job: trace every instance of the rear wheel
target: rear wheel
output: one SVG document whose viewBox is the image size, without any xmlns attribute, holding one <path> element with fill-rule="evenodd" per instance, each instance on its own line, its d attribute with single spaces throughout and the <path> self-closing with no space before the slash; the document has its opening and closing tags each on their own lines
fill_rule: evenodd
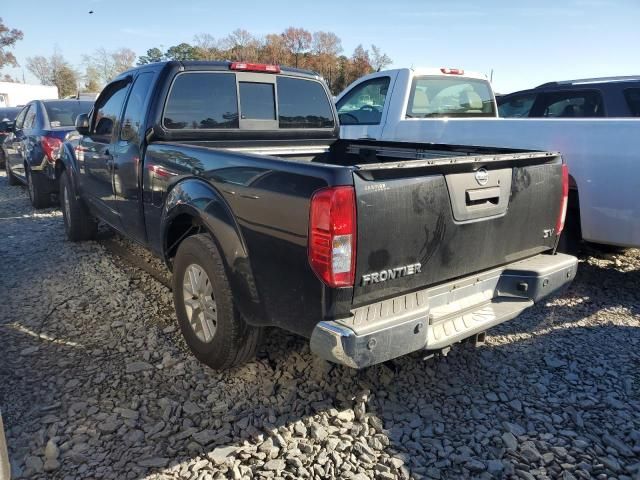
<svg viewBox="0 0 640 480">
<path fill-rule="evenodd" d="M 19 180 L 15 177 L 11 171 L 8 161 L 5 161 L 5 171 L 7 176 L 8 184 L 11 185 L 15 186 L 20 184 Z"/>
<path fill-rule="evenodd" d="M 35 209 L 45 208 L 51 204 L 50 198 L 50 194 L 46 180 L 40 173 L 35 173 L 27 169 L 27 184 L 30 200 Z"/>
<path fill-rule="evenodd" d="M 233 303 L 231 290 L 220 254 L 216 246 L 208 234 L 199 234 L 188 237 L 180 244 L 175 257 L 172 281 L 175 308 L 180 327 L 187 344 L 198 360 L 215 369 L 224 369 L 247 362 L 254 357 L 260 337 L 261 329 L 248 325 L 240 315 Z"/>
<path fill-rule="evenodd" d="M 67 236 L 70 240 L 75 242 L 94 239 L 97 234 L 97 223 L 94 217 L 90 213 L 82 200 L 76 197 L 74 190 L 67 172 L 65 171 L 61 174 L 60 185 L 60 202 L 62 210 L 65 229 Z"/>
</svg>

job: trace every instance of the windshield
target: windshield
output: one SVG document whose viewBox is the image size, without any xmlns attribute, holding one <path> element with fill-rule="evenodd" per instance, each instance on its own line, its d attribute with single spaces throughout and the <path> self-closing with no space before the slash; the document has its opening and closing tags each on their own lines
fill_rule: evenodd
<svg viewBox="0 0 640 480">
<path fill-rule="evenodd" d="M 462 77 L 456 78 L 433 76 L 435 77 L 416 77 L 412 84 L 407 111 L 407 118 L 446 117 L 495 117 L 495 105 L 490 85 L 487 81 Z"/>
<path fill-rule="evenodd" d="M 51 128 L 74 126 L 76 117 L 80 114 L 89 112 L 93 106 L 93 102 L 88 101 L 66 100 L 61 101 L 44 102 L 45 107 Z"/>
</svg>

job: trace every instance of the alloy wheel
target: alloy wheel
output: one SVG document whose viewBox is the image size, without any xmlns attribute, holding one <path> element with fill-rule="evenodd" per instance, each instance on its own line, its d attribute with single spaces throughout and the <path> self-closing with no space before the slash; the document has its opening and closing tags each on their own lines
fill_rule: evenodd
<svg viewBox="0 0 640 480">
<path fill-rule="evenodd" d="M 213 340 L 217 327 L 217 305 L 213 295 L 213 290 L 211 282 L 207 274 L 203 268 L 196 264 L 190 264 L 185 271 L 183 281 L 183 298 L 187 316 L 191 327 L 198 338 L 203 342 L 208 343 Z"/>
</svg>

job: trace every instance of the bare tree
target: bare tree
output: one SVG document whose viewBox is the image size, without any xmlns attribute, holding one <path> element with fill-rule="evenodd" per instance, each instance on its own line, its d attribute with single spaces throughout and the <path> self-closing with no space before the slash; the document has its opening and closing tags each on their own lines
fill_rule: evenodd
<svg viewBox="0 0 640 480">
<path fill-rule="evenodd" d="M 351 66 L 347 81 L 348 84 L 360 77 L 368 74 L 372 72 L 371 62 L 368 50 L 364 49 L 362 45 L 358 45 L 353 52 L 351 59 Z"/>
<path fill-rule="evenodd" d="M 87 66 L 84 73 L 83 78 L 83 86 L 82 90 L 86 92 L 90 92 L 94 93 L 99 92 L 102 88 L 99 75 L 96 69 L 92 66 Z"/>
<path fill-rule="evenodd" d="M 215 60 L 220 58 L 220 42 L 210 34 L 204 33 L 194 36 L 194 48 L 196 49 L 198 58 L 202 60 Z"/>
<path fill-rule="evenodd" d="M 223 40 L 223 45 L 227 48 L 232 60 L 250 61 L 258 59 L 258 55 L 260 43 L 251 33 L 243 29 L 236 29 Z"/>
<path fill-rule="evenodd" d="M 102 47 L 94 51 L 93 55 L 84 55 L 83 62 L 87 68 L 92 68 L 96 73 L 102 83 L 107 83 L 113 78 L 124 71 L 132 67 L 136 58 L 136 53 L 127 48 L 123 48 L 113 51 L 109 51 Z"/>
<path fill-rule="evenodd" d="M 45 85 L 55 85 L 58 89 L 60 97 L 64 97 L 76 93 L 77 89 L 77 81 L 78 75 L 61 53 L 55 52 L 51 57 L 37 56 L 27 58 L 27 67 L 40 82 Z"/>
<path fill-rule="evenodd" d="M 299 56 L 302 55 L 309 50 L 312 40 L 312 36 L 310 32 L 302 28 L 288 27 L 282 34 L 286 46 L 294 56 L 295 62 L 295 66 L 298 67 L 299 60 Z"/>
<path fill-rule="evenodd" d="M 132 50 L 128 48 L 121 48 L 111 53 L 111 56 L 113 60 L 114 69 L 117 74 L 121 73 L 133 67 L 136 57 L 136 53 Z"/>
<path fill-rule="evenodd" d="M 312 49 L 315 55 L 327 55 L 335 57 L 339 56 L 343 50 L 340 38 L 334 32 L 327 32 L 319 31 L 313 33 L 313 38 Z"/>
<path fill-rule="evenodd" d="M 11 29 L 4 24 L 2 19 L 0 16 L 0 69 L 7 65 L 18 66 L 18 62 L 13 54 L 7 50 L 14 48 L 16 42 L 23 38 L 23 32 L 17 29 Z"/>
<path fill-rule="evenodd" d="M 390 57 L 385 54 L 381 52 L 380 48 L 374 45 L 371 45 L 371 57 L 370 62 L 372 67 L 374 71 L 380 71 L 391 65 L 393 63 Z"/>
<path fill-rule="evenodd" d="M 26 60 L 26 66 L 29 71 L 36 77 L 41 84 L 50 84 L 51 78 L 51 66 L 49 61 L 45 56 L 37 55 L 39 56 L 29 57 Z"/>
<path fill-rule="evenodd" d="M 274 34 L 267 34 L 264 39 L 264 44 L 262 50 L 262 57 L 265 62 L 276 64 L 285 64 L 289 63 L 291 54 L 286 45 L 282 35 Z"/>
</svg>

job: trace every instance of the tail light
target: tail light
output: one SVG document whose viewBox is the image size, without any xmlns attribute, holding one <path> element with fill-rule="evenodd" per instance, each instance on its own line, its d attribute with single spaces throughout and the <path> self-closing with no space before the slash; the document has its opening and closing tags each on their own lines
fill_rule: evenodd
<svg viewBox="0 0 640 480">
<path fill-rule="evenodd" d="M 324 283 L 331 287 L 338 287 L 353 286 L 355 274 L 356 238 L 356 210 L 354 189 L 351 185 L 325 188 L 315 192 L 311 199 L 308 256 L 311 267 Z"/>
<path fill-rule="evenodd" d="M 443 74 L 458 75 L 462 75 L 464 74 L 464 70 L 463 69 L 453 68 L 441 68 L 440 70 Z"/>
<path fill-rule="evenodd" d="M 568 168 L 566 164 L 562 164 L 562 193 L 561 206 L 559 214 L 556 225 L 556 235 L 560 236 L 564 228 L 566 215 L 568 206 L 569 180 Z"/>
<path fill-rule="evenodd" d="M 264 64 L 253 63 L 237 62 L 233 62 L 230 66 L 230 70 L 247 71 L 261 72 L 274 73 L 280 73 L 280 65 Z"/>
<path fill-rule="evenodd" d="M 42 137 L 41 142 L 42 148 L 48 162 L 55 163 L 60 157 L 62 142 L 61 140 L 55 137 L 46 137 Z"/>
</svg>

